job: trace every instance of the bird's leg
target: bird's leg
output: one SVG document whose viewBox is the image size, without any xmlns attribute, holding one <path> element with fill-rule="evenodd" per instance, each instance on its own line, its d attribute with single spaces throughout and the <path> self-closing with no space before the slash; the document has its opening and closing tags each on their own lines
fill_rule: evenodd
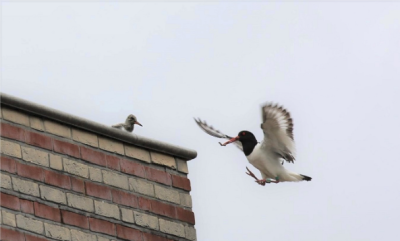
<svg viewBox="0 0 400 241">
<path fill-rule="evenodd" d="M 262 179 L 261 180 L 256 177 L 248 168 L 247 166 L 246 168 L 248 172 L 246 172 L 246 174 L 254 178 L 258 184 L 263 185 L 261 186 L 265 186 L 266 183 L 270 183 L 271 182 L 270 180 Z"/>
<path fill-rule="evenodd" d="M 278 176 L 274 179 L 270 179 L 270 182 L 277 183 L 281 182 L 279 181 L 279 177 Z"/>
</svg>

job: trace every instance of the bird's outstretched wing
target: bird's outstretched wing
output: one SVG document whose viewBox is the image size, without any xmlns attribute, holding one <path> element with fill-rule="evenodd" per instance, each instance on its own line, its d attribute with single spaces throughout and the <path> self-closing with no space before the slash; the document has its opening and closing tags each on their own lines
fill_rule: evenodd
<svg viewBox="0 0 400 241">
<path fill-rule="evenodd" d="M 295 147 L 293 133 L 293 121 L 291 117 L 289 112 L 280 105 L 271 103 L 266 103 L 262 108 L 262 121 L 261 128 L 263 129 L 264 135 L 263 147 L 267 148 L 275 153 L 282 158 L 289 162 L 294 162 L 295 158 L 294 155 L 295 151 Z"/>
<path fill-rule="evenodd" d="M 208 134 L 215 137 L 220 138 L 226 139 L 228 140 L 234 138 L 232 137 L 227 135 L 220 132 L 221 131 L 216 130 L 211 126 L 207 125 L 207 124 L 204 120 L 204 123 L 201 119 L 197 118 L 199 119 L 194 118 L 195 122 L 197 123 L 200 128 Z M 239 148 L 239 149 L 243 151 L 243 147 L 241 143 L 242 142 L 237 141 L 233 143 Z"/>
</svg>

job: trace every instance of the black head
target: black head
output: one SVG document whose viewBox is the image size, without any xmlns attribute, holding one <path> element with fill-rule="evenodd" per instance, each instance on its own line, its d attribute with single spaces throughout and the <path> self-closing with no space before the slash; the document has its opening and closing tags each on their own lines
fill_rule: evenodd
<svg viewBox="0 0 400 241">
<path fill-rule="evenodd" d="M 252 133 L 248 131 L 240 131 L 238 134 L 238 142 L 239 140 L 242 144 L 245 155 L 247 156 L 251 154 L 254 148 L 257 144 L 258 143 L 257 140 L 253 134 L 254 133 Z"/>
</svg>

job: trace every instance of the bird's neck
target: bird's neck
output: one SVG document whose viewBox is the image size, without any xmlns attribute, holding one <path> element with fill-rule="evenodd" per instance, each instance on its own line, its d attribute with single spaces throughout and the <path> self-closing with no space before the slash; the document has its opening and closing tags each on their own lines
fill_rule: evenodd
<svg viewBox="0 0 400 241">
<path fill-rule="evenodd" d="M 245 156 L 249 156 L 253 151 L 255 147 L 258 143 L 257 140 L 252 140 L 250 141 L 242 142 L 243 150 L 243 151 L 245 155 Z"/>
</svg>

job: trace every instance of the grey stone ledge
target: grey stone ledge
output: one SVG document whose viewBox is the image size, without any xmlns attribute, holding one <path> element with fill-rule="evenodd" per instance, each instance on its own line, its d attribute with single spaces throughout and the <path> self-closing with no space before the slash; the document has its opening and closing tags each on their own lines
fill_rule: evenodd
<svg viewBox="0 0 400 241">
<path fill-rule="evenodd" d="M 4 93 L 0 93 L 1 105 L 4 106 L 8 106 L 17 109 L 52 120 L 56 121 L 85 130 L 120 141 L 144 148 L 182 158 L 187 161 L 194 159 L 197 155 L 196 151 L 167 143 L 144 137 L 131 133 L 127 133 L 105 125 L 79 117 L 72 115 L 38 104 L 12 96 Z"/>
</svg>

